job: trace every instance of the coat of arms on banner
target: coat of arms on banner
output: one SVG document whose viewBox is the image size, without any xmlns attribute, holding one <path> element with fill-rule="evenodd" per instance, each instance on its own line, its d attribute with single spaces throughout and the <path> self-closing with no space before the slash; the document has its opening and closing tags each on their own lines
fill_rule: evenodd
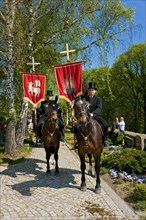
<svg viewBox="0 0 146 220">
<path fill-rule="evenodd" d="M 29 101 L 34 104 L 37 104 L 43 100 L 44 100 L 45 93 L 46 77 L 46 76 L 41 74 L 37 74 L 23 73 L 23 79 L 24 95 L 24 99 L 25 99 Z"/>
</svg>

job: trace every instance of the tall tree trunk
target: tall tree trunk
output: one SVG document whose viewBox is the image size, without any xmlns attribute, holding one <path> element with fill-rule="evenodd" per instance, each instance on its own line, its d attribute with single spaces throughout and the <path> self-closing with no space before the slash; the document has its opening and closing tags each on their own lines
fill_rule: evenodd
<svg viewBox="0 0 146 220">
<path fill-rule="evenodd" d="M 14 120 L 10 120 L 7 124 L 6 130 L 5 145 L 5 153 L 12 155 L 15 155 L 16 151 L 16 147 L 15 134 L 16 121 Z"/>
<path fill-rule="evenodd" d="M 14 49 L 13 29 L 14 25 L 16 8 L 19 1 L 14 0 L 8 1 L 9 0 L 4 0 L 4 2 L 3 2 L 5 10 L 3 11 L 5 12 L 3 17 L 5 28 L 5 33 L 6 51 L 7 55 L 6 57 L 6 61 L 7 65 L 5 69 L 4 70 L 6 74 L 6 103 L 10 120 L 9 121 L 7 124 L 6 132 L 5 151 L 6 153 L 13 154 L 16 150 L 16 141 L 15 137 L 16 127 L 15 129 L 16 123 L 16 112 L 14 104 L 14 67 L 13 52 L 14 54 L 13 47 Z"/>
<path fill-rule="evenodd" d="M 21 115 L 20 114 L 20 119 L 17 125 L 16 126 L 16 140 L 17 148 L 21 148 L 23 145 L 23 143 L 25 138 L 26 132 L 27 121 L 28 105 L 28 101 L 23 101 Z"/>
</svg>

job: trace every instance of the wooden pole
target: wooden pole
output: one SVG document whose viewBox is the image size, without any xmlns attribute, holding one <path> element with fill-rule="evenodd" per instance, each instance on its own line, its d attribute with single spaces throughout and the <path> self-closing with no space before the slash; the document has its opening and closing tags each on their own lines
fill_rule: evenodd
<svg viewBox="0 0 146 220">
<path fill-rule="evenodd" d="M 32 106 L 34 107 L 34 130 L 36 134 L 37 132 L 36 133 L 37 124 L 37 111 L 36 110 L 37 106 L 36 105 Z M 33 56 L 32 59 L 32 63 L 27 63 L 27 65 L 32 65 L 32 73 L 30 70 L 30 74 L 34 73 L 35 71 L 35 67 L 36 65 L 40 65 L 40 63 L 35 63 L 34 58 Z M 36 137 L 37 139 L 37 134 Z M 36 139 L 36 141 L 37 141 L 37 140 Z"/>
</svg>

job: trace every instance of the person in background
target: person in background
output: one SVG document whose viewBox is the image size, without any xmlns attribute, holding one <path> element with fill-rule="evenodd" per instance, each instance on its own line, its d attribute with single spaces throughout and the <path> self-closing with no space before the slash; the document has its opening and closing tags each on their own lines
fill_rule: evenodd
<svg viewBox="0 0 146 220">
<path fill-rule="evenodd" d="M 119 133 L 123 133 L 124 135 L 125 128 L 125 124 L 124 117 L 120 117 L 120 122 L 118 118 L 116 118 L 116 124 L 118 125 Z"/>
<path fill-rule="evenodd" d="M 37 107 L 37 111 L 39 114 L 39 119 L 37 125 L 37 127 L 41 126 L 42 128 L 42 124 L 43 125 L 47 115 L 46 114 L 48 106 L 48 104 L 54 105 L 52 104 L 57 103 L 58 99 L 58 96 L 55 97 L 55 100 L 53 100 L 53 95 L 52 90 L 48 90 L 46 96 L 47 94 L 47 96 L 46 100 L 41 102 L 41 105 L 38 109 Z M 62 117 L 62 111 L 60 107 L 58 106 L 57 112 L 58 118 L 58 123 L 61 134 L 62 135 L 61 140 L 62 142 L 64 139 L 64 123 Z"/>
<path fill-rule="evenodd" d="M 90 104 L 89 109 L 89 113 L 91 117 L 92 117 L 99 122 L 99 123 L 103 129 L 104 138 L 103 143 L 104 141 L 104 146 L 105 146 L 109 147 L 108 138 L 108 127 L 109 127 L 107 123 L 100 114 L 102 109 L 102 99 L 101 97 L 96 95 L 96 91 L 97 89 L 95 85 L 95 83 L 91 82 L 88 85 L 87 95 L 86 98 L 86 102 L 87 100 Z"/>
</svg>

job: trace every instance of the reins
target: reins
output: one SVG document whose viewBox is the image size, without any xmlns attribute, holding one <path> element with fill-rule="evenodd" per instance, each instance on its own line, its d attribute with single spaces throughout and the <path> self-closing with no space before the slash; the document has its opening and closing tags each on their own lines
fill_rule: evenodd
<svg viewBox="0 0 146 220">
<path fill-rule="evenodd" d="M 57 125 L 57 126 L 55 126 L 53 133 L 52 131 L 51 133 L 47 127 L 46 128 L 46 129 L 48 133 L 51 137 L 53 136 L 57 128 L 58 128 L 57 120 L 54 122 L 52 118 L 47 119 L 47 122 L 52 122 L 53 125 L 53 123 Z"/>
<path fill-rule="evenodd" d="M 83 132 L 81 132 L 80 128 L 79 130 L 80 134 L 81 134 L 85 141 L 87 147 L 87 142 L 89 137 L 91 134 L 93 130 L 93 123 L 90 119 L 89 122 L 88 120 L 84 127 L 88 127 L 87 126 L 91 121 L 92 126 L 90 132 L 86 135 L 83 134 Z M 79 127 L 81 127 L 80 125 Z"/>
</svg>

